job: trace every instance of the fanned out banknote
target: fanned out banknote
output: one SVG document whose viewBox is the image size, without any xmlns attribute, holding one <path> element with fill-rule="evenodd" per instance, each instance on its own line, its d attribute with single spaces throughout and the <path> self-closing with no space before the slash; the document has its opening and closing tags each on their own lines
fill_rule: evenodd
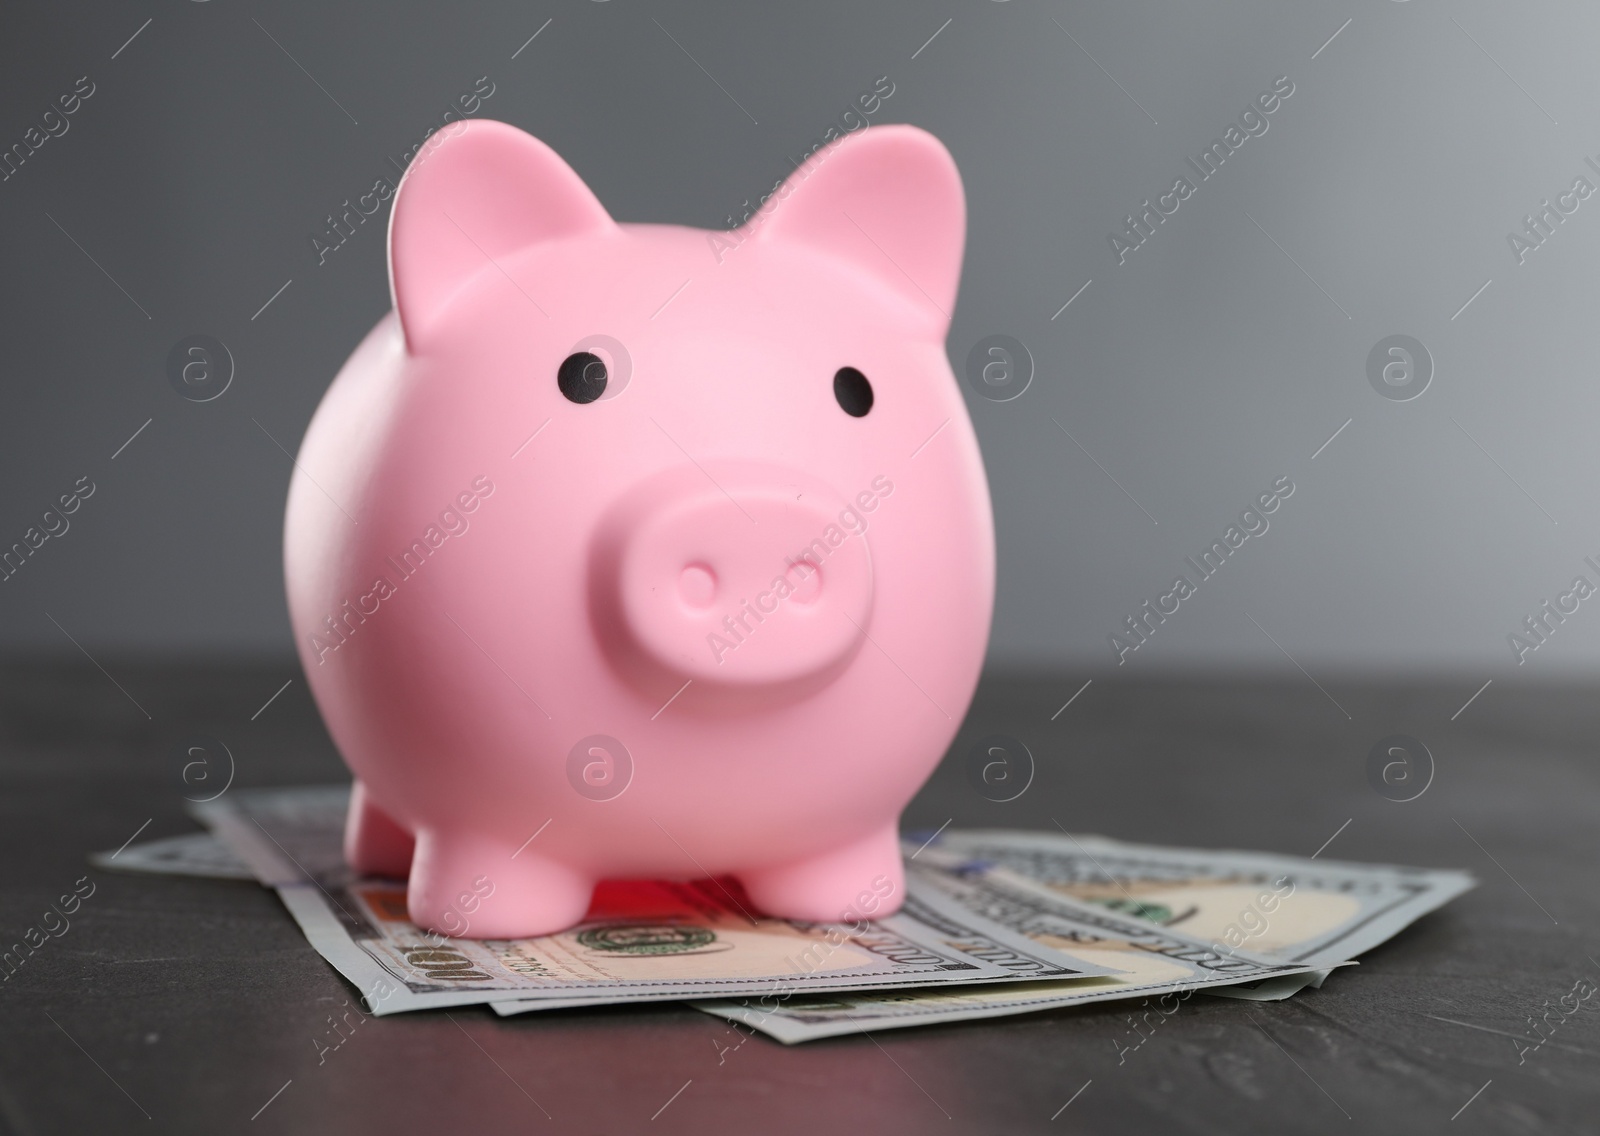
<svg viewBox="0 0 1600 1136">
<path fill-rule="evenodd" d="M 1007 967 L 1017 981 L 1006 983 L 983 982 L 1013 990 L 1025 984 L 1037 998 L 1041 986 L 1055 991 L 1087 989 L 1106 997 L 1127 997 L 1166 988 L 1162 984 L 1179 981 L 1199 988 L 1288 976 L 1309 970 L 1306 966 L 1267 959 L 1244 952 L 1223 952 L 1185 938 L 1162 933 L 1158 927 L 1103 911 L 1076 912 L 1059 902 L 1000 881 L 912 867 L 907 876 L 907 900 L 898 918 L 914 919 L 922 935 L 935 934 L 942 945 L 983 944 L 984 957 L 996 961 L 1030 959 L 1035 967 L 1060 966 L 1074 973 L 1052 977 L 1012 964 Z M 786 1006 L 803 991 L 788 988 L 764 993 L 757 998 L 758 1006 Z M 756 1024 L 721 1002 L 695 1003 L 704 1010 Z M 494 1009 L 503 1014 L 546 1008 L 537 1004 L 497 1002 Z M 742 1011 L 750 1008 L 750 997 L 733 1002 Z M 949 985 L 963 991 L 973 985 L 970 981 Z M 1129 943 L 1125 949 L 1105 943 Z"/>
<path fill-rule="evenodd" d="M 422 1008 L 505 1001 L 576 1004 L 622 1001 L 681 1000 L 718 995 L 781 994 L 1099 976 L 1112 972 L 1103 965 L 1065 959 L 1018 941 L 997 941 L 948 910 L 938 919 L 919 917 L 914 900 L 902 913 L 862 926 L 814 924 L 755 916 L 733 881 L 603 883 L 584 922 L 560 934 L 517 940 L 446 938 L 415 926 L 406 914 L 405 885 L 400 881 L 354 878 L 344 863 L 340 843 L 348 792 L 343 788 L 238 791 L 196 807 L 194 813 L 280 896 L 313 946 L 360 991 L 370 1012 L 380 1015 Z"/>
<path fill-rule="evenodd" d="M 1383 942 L 1414 921 L 1475 886 L 1475 879 L 1467 872 L 1345 862 L 1241 851 L 1203 851 L 1134 844 L 1091 835 L 974 830 L 942 834 L 932 849 L 942 862 L 958 868 L 983 867 L 1047 890 L 1053 896 L 1157 922 L 1171 932 L 1318 968 L 1298 978 L 1282 978 L 1208 991 L 1219 996 L 1265 1000 L 1284 998 L 1307 985 L 1319 986 L 1330 970 Z"/>
<path fill-rule="evenodd" d="M 1096 836 L 990 830 L 941 833 L 930 848 L 945 862 L 967 867 L 996 868 L 1060 897 L 1148 920 L 1191 937 L 1249 947 L 1253 951 L 1313 965 L 1337 964 L 1385 941 L 1413 921 L 1475 886 L 1475 879 L 1467 872 L 1357 863 L 1241 851 L 1200 851 L 1128 843 Z M 1277 896 L 1270 909 L 1261 902 L 1264 890 Z"/>
<path fill-rule="evenodd" d="M 129 845 L 115 851 L 91 854 L 89 860 L 94 866 L 113 871 L 249 880 L 257 879 L 248 865 L 209 832 L 194 832 Z"/>
<path fill-rule="evenodd" d="M 1047 980 L 997 986 L 807 997 L 696 1001 L 697 1008 L 734 1020 L 788 1043 L 857 1032 L 1010 1015 L 1093 1002 L 1133 998 L 1187 998 L 1194 993 L 1243 981 L 1273 980 L 1309 971 L 1306 965 L 1268 960 L 1244 951 L 1211 946 L 1166 931 L 1157 924 L 1065 902 L 1013 879 L 981 872 L 959 873 L 933 868 L 913 869 L 923 884 L 972 916 L 992 920 L 1000 930 L 991 931 L 1078 965 L 1098 964 L 1121 972 L 1113 976 L 1062 981 Z"/>
<path fill-rule="evenodd" d="M 1262 999 L 1288 997 L 1474 885 L 1466 873 L 1239 852 L 1163 848 L 1063 833 L 946 830 L 929 842 L 908 843 L 907 895 L 900 913 L 863 929 L 759 918 L 733 881 L 603 883 L 584 922 L 563 934 L 520 940 L 445 938 L 410 923 L 401 881 L 355 878 L 344 864 L 341 845 L 346 786 L 237 791 L 192 810 L 211 830 L 96 855 L 95 862 L 117 869 L 239 878 L 246 873 L 277 891 L 313 946 L 360 991 L 368 1010 L 377 1014 L 485 1002 L 502 1015 L 621 1002 L 681 1000 L 789 1043 L 848 1033 L 1011 1015 L 1090 1002 L 1129 999 L 1178 1003 L 1196 993 Z"/>
<path fill-rule="evenodd" d="M 1327 861 L 1251 852 L 1213 852 L 1122 843 L 1102 837 L 997 830 L 943 833 L 921 852 L 942 888 L 967 888 L 967 906 L 980 915 L 1010 910 L 1006 922 L 1038 943 L 1079 956 L 1087 940 L 1058 932 L 1081 921 L 1077 935 L 1103 935 L 1088 957 L 1136 959 L 1149 946 L 1137 936 L 1117 940 L 1107 929 L 1131 917 L 1161 937 L 1236 958 L 1276 959 L 1291 971 L 1245 977 L 1231 984 L 1197 983 L 1176 975 L 1155 999 L 1164 1013 L 1166 999 L 1198 993 L 1263 1000 L 1286 998 L 1307 985 L 1319 986 L 1328 973 L 1476 884 L 1465 872 Z M 729 1000 L 696 1002 L 699 1008 L 738 1021 L 788 1043 L 842 1034 L 1008 1015 L 1114 998 L 1155 996 L 1148 987 L 1118 986 L 1115 979 L 1020 984 L 994 988 L 799 997 L 775 1004 Z"/>
</svg>

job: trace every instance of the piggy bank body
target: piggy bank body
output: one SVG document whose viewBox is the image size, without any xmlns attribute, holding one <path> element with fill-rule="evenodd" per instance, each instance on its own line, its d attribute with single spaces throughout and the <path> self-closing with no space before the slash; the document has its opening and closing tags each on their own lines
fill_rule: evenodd
<svg viewBox="0 0 1600 1136">
<path fill-rule="evenodd" d="M 542 143 L 508 125 L 480 120 L 439 134 L 415 161 L 396 195 L 388 245 L 395 309 L 367 336 L 330 387 L 307 432 L 290 487 L 285 536 L 289 614 L 305 672 L 332 736 L 356 777 L 345 849 L 356 870 L 408 877 L 411 918 L 444 933 L 498 939 L 558 931 L 580 920 L 600 879 L 734 876 L 757 907 L 779 917 L 832 922 L 894 911 L 903 891 L 897 815 L 943 755 L 971 699 L 985 650 L 993 601 L 993 525 L 980 453 L 942 345 L 958 282 L 965 218 L 959 178 L 942 145 L 914 127 L 876 127 L 812 156 L 739 232 L 615 223 L 575 173 Z"/>
</svg>

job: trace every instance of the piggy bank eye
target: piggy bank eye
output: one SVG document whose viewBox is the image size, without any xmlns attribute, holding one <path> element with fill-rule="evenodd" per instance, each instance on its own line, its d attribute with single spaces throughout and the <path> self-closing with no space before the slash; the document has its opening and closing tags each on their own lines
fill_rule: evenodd
<svg viewBox="0 0 1600 1136">
<path fill-rule="evenodd" d="M 598 356 L 589 352 L 578 352 L 567 356 L 558 369 L 558 385 L 561 392 L 569 401 L 578 404 L 587 404 L 599 399 L 605 391 L 608 377 L 607 364 Z"/>
<path fill-rule="evenodd" d="M 874 394 L 871 384 L 864 374 L 855 368 L 846 366 L 836 372 L 833 383 L 834 395 L 841 408 L 848 414 L 857 418 L 865 416 L 873 406 Z"/>
</svg>

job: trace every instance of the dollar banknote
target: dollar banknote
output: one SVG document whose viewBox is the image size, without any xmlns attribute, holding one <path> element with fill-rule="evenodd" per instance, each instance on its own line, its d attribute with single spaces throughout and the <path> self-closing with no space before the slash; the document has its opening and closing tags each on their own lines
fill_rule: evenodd
<svg viewBox="0 0 1600 1136">
<path fill-rule="evenodd" d="M 913 868 L 916 892 L 937 894 L 970 919 L 986 919 L 990 936 L 1020 940 L 1076 965 L 1098 964 L 1120 972 L 1112 976 L 923 990 L 848 993 L 782 998 L 767 996 L 695 1001 L 696 1008 L 741 1023 L 788 1044 L 851 1033 L 1014 1015 L 1100 1001 L 1143 998 L 1174 1009 L 1196 992 L 1240 982 L 1284 978 L 1311 969 L 1302 964 L 1273 961 L 1245 951 L 1207 946 L 1166 932 L 1158 923 L 1064 901 L 1004 875 Z"/>
<path fill-rule="evenodd" d="M 1073 903 L 1086 904 L 1153 922 L 1180 936 L 1319 968 L 1295 980 L 1273 980 L 1213 992 L 1224 997 L 1282 998 L 1308 984 L 1319 985 L 1329 970 L 1385 941 L 1416 920 L 1476 885 L 1467 872 L 1348 862 L 1244 851 L 1208 851 L 1133 844 L 1098 836 L 974 829 L 939 834 L 925 854 L 943 864 L 996 871 Z"/>
<path fill-rule="evenodd" d="M 138 844 L 91 857 L 100 866 L 123 870 L 256 879 L 276 890 L 315 948 L 358 988 L 372 1013 L 486 1002 L 501 1015 L 629 1001 L 682 1000 L 790 1043 L 849 1032 L 1008 1015 L 1096 1001 L 1133 998 L 1165 1015 L 1194 993 L 1263 999 L 1286 997 L 1474 885 L 1467 873 L 1298 858 L 1265 853 L 1165 848 L 1070 834 L 950 830 L 906 844 L 910 867 L 902 912 L 889 919 L 843 927 L 758 918 L 733 881 L 603 883 L 585 922 L 561 935 L 510 941 L 442 937 L 411 924 L 400 881 L 355 878 L 345 866 L 341 839 L 349 789 L 328 787 L 240 791 L 192 809 L 211 831 Z"/>
<path fill-rule="evenodd" d="M 1098 837 L 1026 832 L 956 830 L 916 845 L 919 862 L 945 879 L 1000 892 L 1025 913 L 1028 897 L 1050 905 L 1051 918 L 1088 921 L 1087 933 L 1105 933 L 1106 920 L 1133 920 L 1193 949 L 1209 946 L 1219 954 L 1295 964 L 1289 973 L 1251 975 L 1230 983 L 1194 984 L 1179 977 L 1163 992 L 1118 986 L 1115 979 L 1045 982 L 984 989 L 891 992 L 749 1004 L 727 1000 L 696 1003 L 700 1008 L 739 1021 L 788 1043 L 851 1032 L 1009 1015 L 1119 997 L 1154 997 L 1163 1014 L 1173 999 L 1196 993 L 1267 1000 L 1288 997 L 1308 985 L 1319 986 L 1328 973 L 1476 884 L 1465 872 L 1343 862 L 1252 852 L 1218 852 L 1131 844 Z M 1025 914 L 1010 918 L 1035 937 L 1065 950 L 1067 945 Z M 1123 949 L 1138 942 L 1137 936 L 1119 941 Z M 991 911 L 969 896 L 968 906 Z"/>
<path fill-rule="evenodd" d="M 248 880 L 255 879 L 254 873 L 243 861 L 209 832 L 196 832 L 131 844 L 117 850 L 90 854 L 89 859 L 94 866 L 113 871 Z"/>
<path fill-rule="evenodd" d="M 1043 949 L 944 896 L 915 872 L 907 875 L 907 893 L 900 913 L 879 923 L 904 928 L 910 937 L 961 957 L 1000 968 L 1004 975 L 972 975 L 959 979 L 965 983 L 1073 978 L 1117 973 L 1115 966 L 1081 959 L 1064 959 L 1047 948 Z M 496 1001 L 493 1008 L 502 1015 L 552 1008 L 543 1002 Z M 768 993 L 780 998 L 798 993 L 798 986 L 784 982 Z M 681 1000 L 682 996 L 667 990 L 654 999 L 630 998 L 626 1000 Z M 596 1004 L 607 999 L 587 999 L 566 1005 Z"/>
<path fill-rule="evenodd" d="M 813 924 L 755 916 L 732 880 L 606 882 L 599 887 L 585 921 L 561 934 L 518 940 L 451 939 L 419 928 L 408 918 L 402 881 L 355 878 L 346 867 L 340 846 L 348 789 L 328 788 L 238 791 L 195 807 L 193 812 L 280 897 L 313 946 L 360 991 L 369 1012 L 380 1015 L 414 1009 L 488 1002 L 554 1001 L 568 1005 L 618 1001 L 678 1000 L 728 994 L 798 993 L 1094 976 L 1110 973 L 1105 965 L 1068 959 L 1018 941 L 997 941 L 944 910 L 938 918 L 918 917 L 916 904 L 890 918 L 851 925 Z"/>
</svg>

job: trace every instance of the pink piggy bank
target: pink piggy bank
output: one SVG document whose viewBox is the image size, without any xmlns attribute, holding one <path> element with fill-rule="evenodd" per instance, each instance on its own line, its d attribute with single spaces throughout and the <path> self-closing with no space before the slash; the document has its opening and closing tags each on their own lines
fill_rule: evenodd
<svg viewBox="0 0 1600 1136">
<path fill-rule="evenodd" d="M 972 697 L 986 648 L 995 586 L 992 518 L 980 452 L 943 345 L 957 290 L 965 227 L 964 196 L 952 158 L 933 136 L 906 125 L 877 126 L 814 154 L 740 231 L 615 223 L 581 179 L 545 144 L 502 122 L 472 121 L 443 132 L 416 158 L 396 194 L 388 241 L 393 304 L 334 380 L 307 430 L 289 491 L 284 542 L 289 609 L 301 660 L 329 730 L 356 777 L 344 847 L 356 871 L 407 877 L 410 918 L 444 934 L 503 939 L 557 932 L 581 921 L 600 879 L 735 877 L 757 907 L 776 917 L 828 922 L 894 912 L 904 893 L 897 816 L 943 755 Z"/>
</svg>

